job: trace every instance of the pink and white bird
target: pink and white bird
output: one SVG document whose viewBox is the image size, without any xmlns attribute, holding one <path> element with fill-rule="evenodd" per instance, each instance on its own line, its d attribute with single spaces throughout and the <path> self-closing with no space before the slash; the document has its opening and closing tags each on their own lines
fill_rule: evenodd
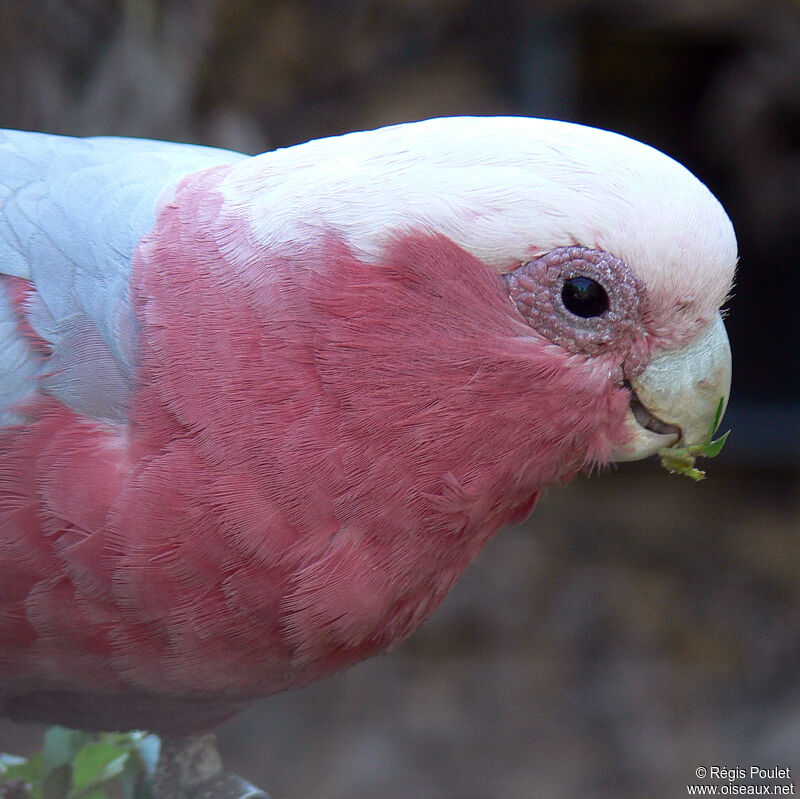
<svg viewBox="0 0 800 799">
<path fill-rule="evenodd" d="M 687 169 L 657 151 L 620 135 L 567 123 L 523 118 L 450 118 L 402 125 L 315 141 L 253 157 L 205 147 L 116 138 L 79 139 L 7 130 L 0 138 L 0 714 L 91 729 L 141 728 L 170 733 L 209 727 L 253 699 L 317 679 L 403 641 L 431 613 L 494 531 L 526 517 L 543 488 L 599 464 L 651 455 L 664 445 L 702 441 L 730 382 L 730 353 L 719 309 L 730 289 L 736 260 L 735 234 L 719 202 Z"/>
</svg>

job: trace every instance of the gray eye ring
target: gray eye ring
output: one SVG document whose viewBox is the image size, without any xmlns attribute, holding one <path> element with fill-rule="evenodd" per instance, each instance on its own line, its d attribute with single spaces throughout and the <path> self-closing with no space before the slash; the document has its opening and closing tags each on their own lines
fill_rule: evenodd
<svg viewBox="0 0 800 799">
<path fill-rule="evenodd" d="M 641 334 L 641 312 L 645 298 L 644 286 L 624 261 L 607 252 L 578 246 L 556 248 L 522 264 L 504 276 L 510 298 L 527 324 L 547 338 L 571 352 L 596 355 L 609 350 L 617 343 Z M 587 304 L 573 302 L 568 287 L 580 286 L 582 281 L 593 299 Z M 568 295 L 565 302 L 565 287 Z"/>
</svg>

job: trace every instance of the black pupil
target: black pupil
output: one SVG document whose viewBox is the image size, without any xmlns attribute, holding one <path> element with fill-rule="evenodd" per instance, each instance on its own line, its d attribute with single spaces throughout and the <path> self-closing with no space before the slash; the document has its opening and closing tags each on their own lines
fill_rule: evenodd
<svg viewBox="0 0 800 799">
<path fill-rule="evenodd" d="M 575 315 L 584 318 L 600 316 L 609 309 L 609 300 L 605 289 L 595 280 L 585 277 L 575 277 L 565 281 L 561 294 L 562 300 L 566 309 Z"/>
</svg>

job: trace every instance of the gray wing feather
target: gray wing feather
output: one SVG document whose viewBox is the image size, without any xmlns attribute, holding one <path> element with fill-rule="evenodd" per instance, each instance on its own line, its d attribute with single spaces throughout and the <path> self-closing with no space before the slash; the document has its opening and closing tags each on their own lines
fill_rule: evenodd
<svg viewBox="0 0 800 799">
<path fill-rule="evenodd" d="M 137 325 L 130 301 L 131 256 L 140 238 L 153 227 L 156 201 L 164 190 L 187 174 L 248 156 L 219 149 L 144 140 L 113 138 L 81 139 L 0 129 L 0 273 L 30 280 L 36 290 L 25 312 L 36 333 L 49 344 L 52 353 L 45 360 L 31 349 L 18 327 L 16 313 L 7 295 L 0 288 L 0 425 L 18 421 L 13 406 L 38 390 L 51 394 L 82 414 L 122 422 L 134 381 Z"/>
</svg>

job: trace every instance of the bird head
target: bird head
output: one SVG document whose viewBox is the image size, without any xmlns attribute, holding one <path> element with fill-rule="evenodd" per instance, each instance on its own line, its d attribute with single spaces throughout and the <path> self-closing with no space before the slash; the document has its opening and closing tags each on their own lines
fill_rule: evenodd
<svg viewBox="0 0 800 799">
<path fill-rule="evenodd" d="M 229 203 L 248 218 L 253 237 L 271 251 L 294 253 L 333 231 L 359 259 L 379 265 L 392 242 L 409 233 L 443 236 L 500 275 L 527 334 L 539 338 L 608 373 L 609 382 L 630 394 L 626 419 L 613 444 L 614 460 L 645 458 L 665 446 L 698 444 L 706 436 L 721 397 L 727 403 L 731 375 L 730 348 L 719 311 L 730 290 L 736 262 L 736 241 L 729 218 L 711 192 L 683 166 L 653 148 L 617 134 L 559 121 L 497 117 L 438 119 L 318 140 L 237 163 L 222 187 Z"/>
</svg>

